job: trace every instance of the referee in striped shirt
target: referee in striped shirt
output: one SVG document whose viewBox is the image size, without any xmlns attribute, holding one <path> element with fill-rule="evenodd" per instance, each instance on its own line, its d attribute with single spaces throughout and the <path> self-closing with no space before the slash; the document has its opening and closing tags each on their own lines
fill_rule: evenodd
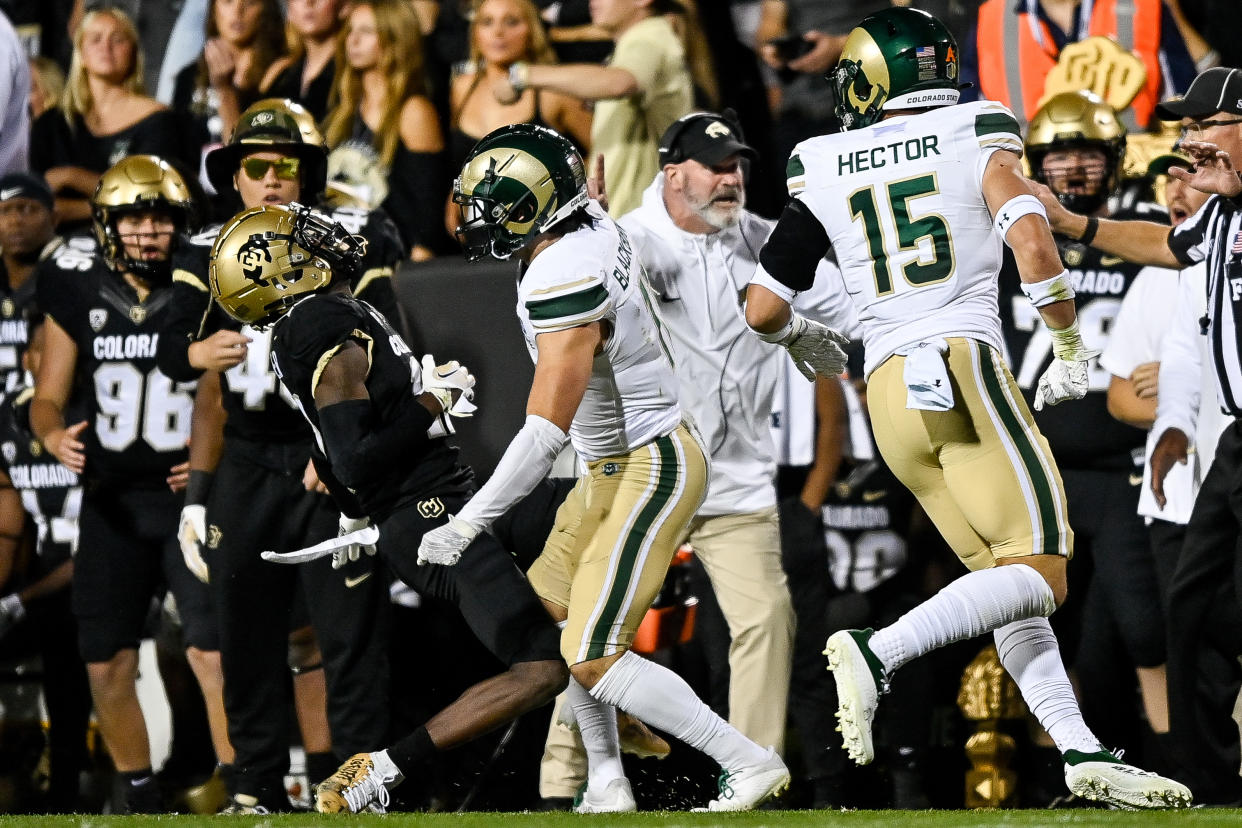
<svg viewBox="0 0 1242 828">
<path fill-rule="evenodd" d="M 1130 261 L 1169 268 L 1181 268 L 1207 261 L 1207 312 L 1200 322 L 1201 333 L 1209 337 L 1219 405 L 1232 422 L 1220 437 L 1215 459 L 1196 499 L 1170 593 L 1168 680 L 1172 736 L 1179 779 L 1194 788 L 1198 802 L 1225 802 L 1238 799 L 1242 791 L 1237 774 L 1237 743 L 1223 745 L 1211 733 L 1236 732 L 1229 716 L 1234 702 L 1229 693 L 1204 700 L 1195 687 L 1204 671 L 1202 643 L 1219 587 L 1224 584 L 1235 614 L 1242 603 L 1242 498 L 1230 496 L 1242 492 L 1242 338 L 1238 325 L 1242 314 L 1242 150 L 1242 70 L 1219 67 L 1205 71 L 1196 78 L 1183 98 L 1165 102 L 1155 108 L 1160 119 L 1182 121 L 1181 149 L 1195 162 L 1193 168 L 1171 169 L 1169 174 L 1212 196 L 1195 215 L 1177 227 L 1142 221 L 1113 221 L 1077 215 L 1062 207 L 1046 186 L 1034 184 L 1054 231 Z M 1184 459 L 1188 436 L 1175 427 L 1162 432 L 1159 441 L 1179 445 Z"/>
</svg>

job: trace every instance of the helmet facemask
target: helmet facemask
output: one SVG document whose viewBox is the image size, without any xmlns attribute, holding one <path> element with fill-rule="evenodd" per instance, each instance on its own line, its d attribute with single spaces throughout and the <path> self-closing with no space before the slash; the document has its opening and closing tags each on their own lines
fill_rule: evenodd
<svg viewBox="0 0 1242 828">
<path fill-rule="evenodd" d="M 118 272 L 127 272 L 152 285 L 166 285 L 171 283 L 173 253 L 177 249 L 181 236 L 188 229 L 186 211 L 162 200 L 142 202 L 118 208 L 96 208 L 97 227 L 102 229 L 104 255 L 110 266 Z M 121 216 L 144 212 L 163 213 L 172 220 L 173 228 L 166 253 L 161 259 L 134 258 L 128 254 L 125 241 L 116 225 Z"/>
</svg>

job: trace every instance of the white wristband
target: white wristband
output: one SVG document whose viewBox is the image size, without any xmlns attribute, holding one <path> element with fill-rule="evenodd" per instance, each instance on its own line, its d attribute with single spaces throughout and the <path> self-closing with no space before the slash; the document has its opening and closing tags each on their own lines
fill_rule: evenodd
<svg viewBox="0 0 1242 828">
<path fill-rule="evenodd" d="M 1068 269 L 1049 279 L 1032 283 L 1022 283 L 1021 288 L 1036 309 L 1053 303 L 1073 299 L 1076 295 L 1070 282 Z"/>
<path fill-rule="evenodd" d="M 791 312 L 789 322 L 779 330 L 769 333 L 755 331 L 756 335 L 764 342 L 781 345 L 786 345 L 805 329 L 807 325 L 806 320 L 795 312 Z"/>
<path fill-rule="evenodd" d="M 998 210 L 994 224 L 995 230 L 1008 245 L 1007 235 L 1014 223 L 1025 216 L 1034 214 L 1042 217 L 1047 224 L 1047 216 L 1045 208 L 1036 196 L 1029 194 L 1024 194 L 1013 197 L 1009 200 Z"/>
</svg>

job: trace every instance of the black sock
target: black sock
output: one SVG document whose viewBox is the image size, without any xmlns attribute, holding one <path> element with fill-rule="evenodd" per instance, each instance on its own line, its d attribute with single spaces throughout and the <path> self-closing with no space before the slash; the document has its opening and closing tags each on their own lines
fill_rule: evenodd
<svg viewBox="0 0 1242 828">
<path fill-rule="evenodd" d="M 312 786 L 327 779 L 335 773 L 340 763 L 332 752 L 306 753 L 306 771 L 309 782 Z"/>
<path fill-rule="evenodd" d="M 433 756 L 438 750 L 428 734 L 425 726 L 421 726 L 388 749 L 389 757 L 403 775 L 408 775 L 409 771 L 418 763 Z"/>
<path fill-rule="evenodd" d="M 118 772 L 118 775 L 131 787 L 143 785 L 154 780 L 155 776 L 153 770 L 149 767 L 135 771 Z"/>
</svg>

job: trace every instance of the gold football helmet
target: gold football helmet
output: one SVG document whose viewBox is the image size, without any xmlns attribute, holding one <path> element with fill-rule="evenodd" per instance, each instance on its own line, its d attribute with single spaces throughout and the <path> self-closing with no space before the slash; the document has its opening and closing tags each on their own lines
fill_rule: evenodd
<svg viewBox="0 0 1242 828">
<path fill-rule="evenodd" d="M 246 210 L 236 216 L 221 230 L 211 251 L 208 280 L 212 296 L 229 315 L 240 322 L 258 327 L 270 325 L 282 316 L 301 298 L 325 288 L 332 282 L 333 272 L 330 260 L 314 253 L 302 243 L 305 239 L 299 232 L 297 208 L 269 205 Z"/>
<path fill-rule="evenodd" d="M 169 260 L 155 261 L 129 258 L 116 229 L 116 217 L 125 213 L 149 210 L 160 210 L 168 213 L 176 225 L 176 235 L 191 229 L 194 215 L 194 201 L 184 178 L 167 162 L 155 155 L 132 155 L 124 158 L 103 173 L 92 198 L 92 212 L 95 233 L 104 257 L 114 268 L 125 270 L 143 278 L 167 281 L 171 273 Z"/>
<path fill-rule="evenodd" d="M 1028 127 L 1025 148 L 1033 178 L 1051 187 L 1058 198 L 1067 208 L 1077 213 L 1090 214 L 1102 205 L 1120 182 L 1126 147 L 1126 130 L 1113 108 L 1093 93 L 1084 90 L 1057 94 L 1049 99 L 1038 111 Z M 1048 180 L 1043 169 L 1045 156 L 1051 151 L 1077 147 L 1096 148 L 1102 150 L 1106 158 L 1104 178 L 1096 192 L 1088 194 L 1058 192 L 1058 186 Z"/>
</svg>

